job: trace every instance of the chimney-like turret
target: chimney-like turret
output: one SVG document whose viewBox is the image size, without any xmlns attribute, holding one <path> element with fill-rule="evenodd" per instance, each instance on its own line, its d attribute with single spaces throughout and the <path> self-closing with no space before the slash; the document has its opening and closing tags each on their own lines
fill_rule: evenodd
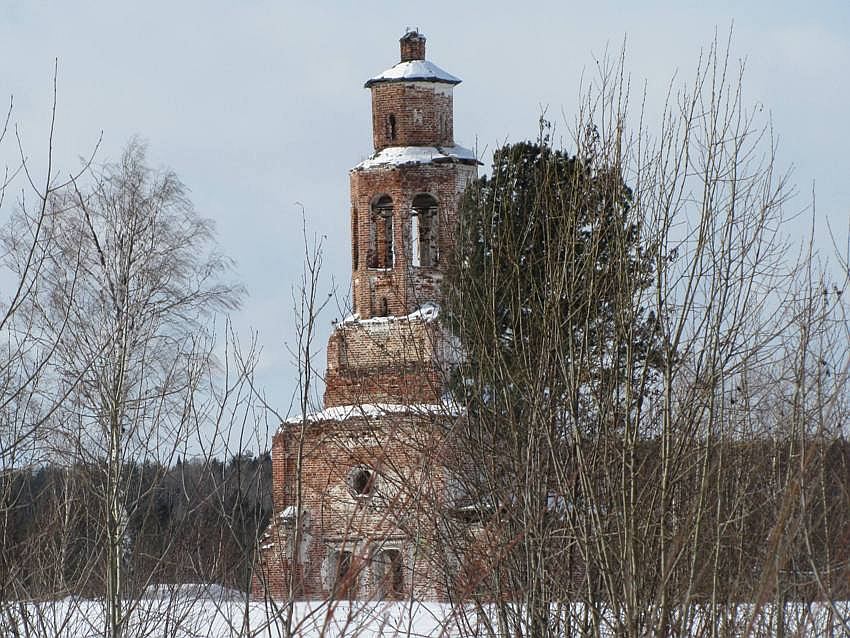
<svg viewBox="0 0 850 638">
<path fill-rule="evenodd" d="M 400 40 L 400 44 L 401 62 L 406 62 L 416 60 L 425 60 L 425 45 L 426 39 L 424 35 L 419 33 L 417 29 L 407 32 Z"/>
</svg>

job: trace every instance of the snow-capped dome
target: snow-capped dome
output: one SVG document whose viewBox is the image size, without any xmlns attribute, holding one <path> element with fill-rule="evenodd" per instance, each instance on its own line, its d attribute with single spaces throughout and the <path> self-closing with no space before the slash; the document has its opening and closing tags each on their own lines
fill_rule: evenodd
<svg viewBox="0 0 850 638">
<path fill-rule="evenodd" d="M 448 146 L 444 147 L 432 146 L 406 146 L 402 147 L 389 147 L 382 150 L 370 158 L 359 163 L 353 170 L 373 168 L 381 166 L 402 166 L 418 164 L 443 163 L 452 163 L 475 164 L 479 163 L 476 158 L 474 152 L 461 146 Z"/>
<path fill-rule="evenodd" d="M 370 79 L 365 84 L 366 89 L 377 83 L 392 82 L 423 81 L 445 83 L 453 85 L 459 84 L 461 80 L 445 71 L 428 60 L 417 59 L 401 62 Z"/>
</svg>

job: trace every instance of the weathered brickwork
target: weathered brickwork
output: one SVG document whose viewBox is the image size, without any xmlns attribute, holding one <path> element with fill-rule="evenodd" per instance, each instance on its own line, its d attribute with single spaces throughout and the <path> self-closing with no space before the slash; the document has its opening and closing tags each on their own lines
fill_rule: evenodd
<svg viewBox="0 0 850 638">
<path fill-rule="evenodd" d="M 273 469 L 275 480 L 274 502 L 276 514 L 262 541 L 262 558 L 255 583 L 255 594 L 283 598 L 288 594 L 290 576 L 298 598 L 315 599 L 332 595 L 364 597 L 393 596 L 435 599 L 446 595 L 439 571 L 427 567 L 433 556 L 423 555 L 424 540 L 436 537 L 435 522 L 431 514 L 444 496 L 439 465 L 434 462 L 443 440 L 442 428 L 431 419 L 413 415 L 389 414 L 377 417 L 354 416 L 344 421 L 310 422 L 304 429 L 300 490 L 303 515 L 298 522 L 286 507 L 297 501 L 297 447 L 292 447 L 301 424 L 287 424 L 274 439 Z M 402 587 L 394 592 L 381 592 L 380 576 L 371 559 L 378 552 L 386 548 L 398 549 L 403 556 Z M 353 566 L 351 576 L 356 585 L 343 591 L 336 577 L 335 552 L 352 551 Z M 375 474 L 366 494 L 358 494 L 351 486 L 351 474 L 365 467 Z M 296 523 L 301 523 L 296 546 Z"/>
<path fill-rule="evenodd" d="M 441 345 L 439 325 L 436 321 L 400 317 L 363 321 L 354 321 L 339 325 L 329 340 L 327 351 L 328 360 L 324 403 L 326 407 L 369 403 L 414 404 L 436 404 L 439 400 L 443 390 L 442 374 L 438 349 Z"/>
<path fill-rule="evenodd" d="M 373 135 L 375 151 L 379 151 L 391 146 L 453 146 L 453 109 L 452 90 L 449 85 L 438 83 L 398 82 L 377 85 L 372 89 Z"/>
<path fill-rule="evenodd" d="M 408 314 L 427 301 L 439 301 L 440 266 L 451 249 L 451 231 L 455 225 L 458 200 L 465 187 L 476 174 L 476 166 L 448 163 L 356 169 L 351 173 L 353 281 L 352 286 L 354 312 L 364 319 L 386 314 L 398 316 Z M 437 265 L 432 267 L 416 267 L 411 262 L 412 250 L 411 213 L 413 200 L 419 193 L 434 196 L 438 206 L 436 234 L 437 252 Z M 369 268 L 369 261 L 372 239 L 372 205 L 383 195 L 388 195 L 393 203 L 393 268 Z"/>
<path fill-rule="evenodd" d="M 399 81 L 392 70 L 367 83 L 372 92 L 374 151 L 388 150 L 393 157 L 386 162 L 378 155 L 350 172 L 353 316 L 338 325 L 329 339 L 324 411 L 282 424 L 272 443 L 274 517 L 263 538 L 253 585 L 256 597 L 312 599 L 328 597 L 445 599 L 448 591 L 444 578 L 447 558 L 439 548 L 440 522 L 433 514 L 444 509 L 445 485 L 441 460 L 446 458 L 445 442 L 454 417 L 441 408 L 448 349 L 437 311 L 442 270 L 450 250 L 460 194 L 478 171 L 469 151 L 445 154 L 441 147 L 453 147 L 452 88 L 459 80 L 443 73 L 435 82 L 428 77 Z M 414 31 L 400 39 L 402 63 L 425 59 L 425 37 Z"/>
<path fill-rule="evenodd" d="M 414 60 L 420 60 L 425 58 L 425 46 L 426 40 L 424 36 L 416 31 L 412 31 L 405 34 L 400 40 L 400 47 L 401 61 L 404 62 Z"/>
</svg>

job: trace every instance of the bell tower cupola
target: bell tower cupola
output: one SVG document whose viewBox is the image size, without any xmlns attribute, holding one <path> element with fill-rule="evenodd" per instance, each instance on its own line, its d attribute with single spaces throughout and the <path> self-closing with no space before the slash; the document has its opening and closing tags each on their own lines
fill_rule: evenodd
<svg viewBox="0 0 850 638">
<path fill-rule="evenodd" d="M 414 30 L 406 33 L 400 40 L 401 62 L 367 81 L 364 86 L 371 89 L 372 97 L 373 131 L 374 150 L 378 152 L 392 146 L 453 146 L 453 87 L 462 81 L 425 59 L 425 36 Z"/>
<path fill-rule="evenodd" d="M 364 85 L 371 90 L 374 155 L 351 170 L 352 230 L 352 280 L 354 313 L 363 319 L 379 316 L 401 316 L 409 314 L 426 302 L 439 303 L 439 286 L 443 257 L 451 248 L 450 235 L 456 219 L 458 200 L 467 183 L 476 176 L 478 163 L 472 152 L 455 144 L 453 126 L 453 88 L 462 81 L 426 59 L 426 37 L 417 30 L 410 30 L 400 38 L 400 62 L 368 80 Z"/>
<path fill-rule="evenodd" d="M 473 152 L 454 143 L 452 90 L 462 81 L 426 59 L 426 37 L 417 30 L 408 30 L 400 39 L 400 62 L 365 82 L 371 93 L 374 153 L 350 171 L 351 204 L 352 314 L 329 342 L 325 405 L 341 405 L 361 401 L 398 403 L 413 398 L 420 400 L 441 395 L 433 380 L 437 364 L 433 338 L 437 331 L 441 283 L 446 255 L 450 254 L 459 198 L 468 183 L 476 177 L 478 163 Z M 376 335 L 382 330 L 390 331 L 379 339 Z"/>
</svg>

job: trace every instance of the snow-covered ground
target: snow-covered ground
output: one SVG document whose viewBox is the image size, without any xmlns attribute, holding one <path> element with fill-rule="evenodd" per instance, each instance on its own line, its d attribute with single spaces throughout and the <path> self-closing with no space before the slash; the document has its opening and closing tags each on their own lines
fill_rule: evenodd
<svg viewBox="0 0 850 638">
<path fill-rule="evenodd" d="M 166 638 L 235 637 L 278 638 L 285 635 L 286 608 L 282 603 L 250 601 L 226 591 L 221 595 L 199 595 L 191 589 L 172 592 L 172 596 L 147 594 L 140 600 L 127 603 L 129 615 L 125 635 L 134 638 L 155 636 Z M 358 602 L 318 602 L 296 603 L 293 616 L 293 635 L 338 637 L 353 636 L 373 638 L 396 636 L 427 637 L 459 636 L 456 617 L 449 606 L 439 604 Z M 72 598 L 43 602 L 6 602 L 0 605 L 0 636 L 86 638 L 103 637 L 105 618 L 103 601 Z"/>
<path fill-rule="evenodd" d="M 147 590 L 141 600 L 127 603 L 128 620 L 125 635 L 129 637 L 198 638 L 248 637 L 277 638 L 287 635 L 285 628 L 286 608 L 282 603 L 249 601 L 241 593 L 214 586 L 191 585 L 178 588 L 160 586 Z M 490 635 L 486 621 L 473 609 L 433 603 L 399 602 L 316 602 L 295 604 L 291 635 L 307 637 L 353 637 L 372 638 L 396 636 L 423 638 Z M 45 602 L 7 602 L 0 604 L 0 636 L 93 638 L 105 635 L 103 601 L 75 598 Z M 775 636 L 775 622 L 770 605 L 756 609 L 753 605 L 743 604 L 731 609 L 726 607 L 710 621 L 706 607 L 691 607 L 680 620 L 676 635 L 709 636 Z M 788 604 L 783 618 L 788 636 L 850 636 L 850 603 Z M 603 619 L 597 631 L 586 631 L 592 615 L 579 604 L 562 607 L 559 615 L 566 621 L 564 635 L 616 636 L 617 630 Z"/>
</svg>

